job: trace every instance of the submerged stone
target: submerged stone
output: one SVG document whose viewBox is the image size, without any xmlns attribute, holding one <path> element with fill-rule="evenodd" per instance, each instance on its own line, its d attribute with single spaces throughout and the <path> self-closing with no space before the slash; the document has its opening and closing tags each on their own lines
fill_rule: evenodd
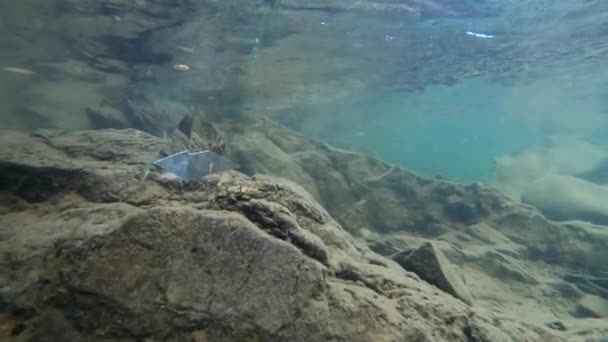
<svg viewBox="0 0 608 342">
<path fill-rule="evenodd" d="M 598 296 L 592 295 L 585 295 L 579 300 L 577 305 L 572 313 L 574 317 L 585 318 L 608 318 L 608 300 Z"/>
<path fill-rule="evenodd" d="M 454 265 L 450 263 L 440 250 L 431 243 L 427 242 L 417 249 L 408 254 L 399 253 L 392 258 L 401 265 L 405 269 L 415 273 L 424 280 L 436 286 L 442 290 L 469 304 L 473 302 L 472 296 L 464 280 L 462 272 Z"/>
</svg>

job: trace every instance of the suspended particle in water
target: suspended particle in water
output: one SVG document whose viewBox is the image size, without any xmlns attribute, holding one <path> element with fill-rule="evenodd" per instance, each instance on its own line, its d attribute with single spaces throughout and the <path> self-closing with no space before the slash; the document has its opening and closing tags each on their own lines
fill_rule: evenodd
<svg viewBox="0 0 608 342">
<path fill-rule="evenodd" d="M 183 64 L 177 64 L 173 66 L 173 68 L 179 71 L 189 71 L 190 69 L 191 68 L 187 65 Z"/>
<path fill-rule="evenodd" d="M 1 67 L 0 69 L 4 70 L 4 71 L 18 74 L 27 75 L 33 75 L 37 73 L 33 71 L 25 68 L 17 67 Z"/>
</svg>

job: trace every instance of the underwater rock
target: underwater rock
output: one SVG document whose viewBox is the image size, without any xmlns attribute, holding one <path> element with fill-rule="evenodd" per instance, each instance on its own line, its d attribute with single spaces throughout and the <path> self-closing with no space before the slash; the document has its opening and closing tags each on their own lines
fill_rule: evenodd
<svg viewBox="0 0 608 342">
<path fill-rule="evenodd" d="M 577 177 L 596 184 L 608 185 L 608 157 L 605 157 L 599 162 L 590 170 L 585 171 L 587 172 L 582 172 L 576 175 Z"/>
<path fill-rule="evenodd" d="M 562 276 L 563 280 L 576 287 L 584 291 L 585 293 L 600 296 L 608 299 L 608 278 L 606 275 L 600 276 L 592 274 L 588 274 L 577 272 L 578 273 L 570 272 L 565 272 Z"/>
<path fill-rule="evenodd" d="M 301 165 L 295 162 L 291 155 L 292 151 L 283 149 L 277 142 L 277 136 L 272 134 L 264 134 L 265 128 L 259 127 L 259 125 L 250 125 L 245 134 L 240 134 L 236 136 L 232 136 L 230 141 L 226 142 L 231 153 L 230 158 L 243 167 L 244 171 L 249 174 L 268 174 L 288 179 L 302 186 L 318 200 L 319 198 L 318 191 L 314 179 L 305 171 Z"/>
<path fill-rule="evenodd" d="M 193 110 L 179 101 L 167 97 L 160 94 L 150 91 L 144 94 L 134 95 L 127 100 L 128 103 L 130 120 L 134 123 L 137 128 L 152 134 L 162 139 L 177 129 L 182 121 L 188 116 L 193 114 Z"/>
<path fill-rule="evenodd" d="M 555 321 L 553 322 L 547 323 L 546 326 L 548 326 L 550 328 L 562 331 L 566 331 L 567 329 L 565 325 L 561 322 L 559 321 Z"/>
<path fill-rule="evenodd" d="M 87 108 L 86 113 L 90 122 L 91 128 L 96 129 L 106 129 L 110 128 L 115 129 L 120 129 L 129 128 L 130 123 L 128 122 L 126 118 L 121 111 L 116 108 L 106 105 L 102 105 L 100 106 Z"/>
<path fill-rule="evenodd" d="M 586 295 L 579 299 L 578 304 L 575 308 L 572 314 L 577 317 L 582 318 L 608 318 L 608 300 L 598 296 L 590 295 Z"/>
<path fill-rule="evenodd" d="M 263 173 L 286 178 L 301 185 L 335 217 L 345 229 L 356 235 L 363 229 L 378 233 L 392 234 L 405 233 L 428 239 L 435 239 L 450 231 L 460 231 L 472 236 L 479 233 L 468 233 L 469 227 L 480 224 L 490 226 L 496 233 L 487 232 L 497 244 L 511 243 L 526 260 L 539 260 L 564 266 L 585 267 L 593 270 L 604 269 L 608 251 L 603 246 L 608 240 L 608 236 L 600 229 L 585 227 L 574 227 L 549 221 L 537 209 L 513 200 L 492 187 L 479 184 L 464 185 L 442 179 L 427 179 L 365 155 L 318 143 L 269 120 L 243 121 L 242 133 L 230 137 L 226 142 L 229 157 L 243 167 L 247 174 Z M 336 188 L 338 184 L 347 184 L 349 188 L 331 193 L 320 191 L 324 187 Z M 454 210 L 458 205 L 467 208 L 466 215 L 458 215 Z"/>
<path fill-rule="evenodd" d="M 407 254 L 401 252 L 392 258 L 405 269 L 415 273 L 424 280 L 451 294 L 469 304 L 473 302 L 471 294 L 464 280 L 464 276 L 463 272 L 449 262 L 440 250 L 431 243 L 428 242 L 412 252 Z"/>
<path fill-rule="evenodd" d="M 496 278 L 506 280 L 508 279 L 532 285 L 540 284 L 525 267 L 523 262 L 519 261 L 514 258 L 497 251 L 488 251 L 482 256 L 481 263 L 485 266 L 486 272 L 493 274 Z"/>
<path fill-rule="evenodd" d="M 608 187 L 592 183 L 572 176 L 556 175 L 550 175 L 539 179 L 528 186 L 522 194 L 522 201 L 538 208 L 550 219 L 561 221 L 572 220 L 582 220 L 597 224 L 608 225 Z"/>
<path fill-rule="evenodd" d="M 576 285 L 563 281 L 557 281 L 548 283 L 550 289 L 558 292 L 560 296 L 567 298 L 573 298 L 578 299 L 584 296 L 584 292 L 579 289 Z"/>
<path fill-rule="evenodd" d="M 139 173 L 150 162 L 146 156 L 163 143 L 149 134 L 132 130 L 104 130 L 66 133 L 45 130 L 34 135 L 4 133 L 0 137 L 0 195 L 22 200 L 23 206 L 3 208 L 0 224 L 1 301 L 9 319 L 1 321 L 11 329 L 11 338 L 30 340 L 52 337 L 65 341 L 99 340 L 114 341 L 162 340 L 235 341 L 252 340 L 275 341 L 324 341 L 335 338 L 351 341 L 392 341 L 399 340 L 440 341 L 466 340 L 474 337 L 476 341 L 523 340 L 566 341 L 564 337 L 545 328 L 503 317 L 498 327 L 492 314 L 475 310 L 408 273 L 391 260 L 378 255 L 350 236 L 305 190 L 289 181 L 269 176 L 247 176 L 234 172 L 211 175 L 195 183 L 164 179 L 152 173 L 143 181 Z"/>
<path fill-rule="evenodd" d="M 530 147 L 518 152 L 496 158 L 494 167 L 493 176 L 490 183 L 515 199 L 520 199 L 522 193 L 526 191 L 527 187 L 535 181 L 549 175 L 563 175 L 588 177 L 592 178 L 597 177 L 594 172 L 601 164 L 607 153 L 604 149 L 597 145 L 586 141 L 566 138 L 561 139 L 557 137 L 546 141 L 542 144 Z"/>
<path fill-rule="evenodd" d="M 466 229 L 467 234 L 474 238 L 479 240 L 486 244 L 491 245 L 501 245 L 510 244 L 514 243 L 507 237 L 492 227 L 485 223 L 481 223 L 469 226 Z"/>
<path fill-rule="evenodd" d="M 369 247 L 375 252 L 384 256 L 390 256 L 398 254 L 398 253 L 406 256 L 425 243 L 428 242 L 428 239 L 424 239 L 404 234 L 397 236 L 394 234 L 389 235 L 385 234 L 378 234 L 377 238 L 367 241 Z"/>
<path fill-rule="evenodd" d="M 123 85 L 127 83 L 125 78 L 118 81 L 107 78 L 100 82 L 90 82 L 65 78 L 60 81 L 41 81 L 28 86 L 24 91 L 16 95 L 20 102 L 16 112 L 22 121 L 27 122 L 30 128 L 34 129 L 45 128 L 59 128 L 69 130 L 79 130 L 92 128 L 91 117 L 86 113 L 90 108 L 100 105 L 104 100 L 104 94 L 109 86 L 108 82 L 115 82 L 114 86 L 119 87 L 119 83 Z M 125 120 L 120 114 L 117 120 Z"/>
</svg>

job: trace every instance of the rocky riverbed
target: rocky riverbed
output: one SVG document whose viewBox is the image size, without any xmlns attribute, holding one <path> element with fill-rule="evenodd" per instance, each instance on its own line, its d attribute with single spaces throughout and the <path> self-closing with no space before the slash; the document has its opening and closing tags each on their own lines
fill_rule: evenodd
<svg viewBox="0 0 608 342">
<path fill-rule="evenodd" d="M 448 1 L 358 2 L 332 1 L 328 4 L 263 1 L 245 6 L 240 1 L 58 1 L 26 1 L 1 4 L 3 34 L 2 69 L 0 156 L 0 338 L 10 341 L 471 341 L 601 341 L 608 333 L 608 232 L 605 227 L 579 222 L 554 223 L 533 207 L 516 202 L 485 184 L 463 185 L 439 178 L 425 178 L 368 156 L 309 139 L 262 117 L 276 109 L 329 99 L 375 87 L 411 90 L 429 83 L 448 83 L 485 72 L 503 75 L 513 64 L 464 62 L 471 54 L 494 50 L 483 43 L 461 44 L 467 36 L 447 30 L 429 58 L 416 54 L 398 60 L 404 50 L 421 51 L 427 39 L 385 40 L 395 30 L 407 34 L 415 18 L 459 18 L 468 5 L 450 6 Z M 165 177 L 149 166 L 160 152 L 209 148 L 238 162 L 239 169 L 188 182 Z M 341 50 L 349 59 L 327 68 L 326 60 Z M 503 63 L 521 52 L 507 41 Z M 480 17 L 497 15 L 490 5 L 475 15 Z M 352 29 L 355 41 L 341 40 L 339 34 Z M 381 59 L 374 51 L 385 51 Z"/>
<path fill-rule="evenodd" d="M 608 331 L 604 264 L 608 234 L 606 230 L 585 225 L 560 225 L 547 220 L 536 210 L 510 201 L 489 188 L 478 185 L 468 187 L 440 180 L 423 179 L 361 155 L 315 143 L 266 121 L 244 136 L 227 141 L 228 149 L 234 158 L 246 148 L 252 161 L 236 158 L 250 176 L 234 170 L 189 182 L 164 177 L 154 170 L 142 178 L 149 163 L 168 143 L 146 133 L 132 129 L 65 132 L 45 130 L 30 134 L 3 132 L 0 154 L 1 184 L 0 248 L 2 257 L 2 332 L 4 337 L 18 342 L 51 337 L 65 341 L 125 340 L 184 341 L 397 341 L 542 341 L 597 340 Z M 264 158 L 272 145 L 275 152 Z M 328 184 L 341 191 L 329 191 Z"/>
</svg>

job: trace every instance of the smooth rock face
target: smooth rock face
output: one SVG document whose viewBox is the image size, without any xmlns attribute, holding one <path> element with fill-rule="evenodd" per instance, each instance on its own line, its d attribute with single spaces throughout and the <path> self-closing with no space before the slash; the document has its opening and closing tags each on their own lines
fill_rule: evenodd
<svg viewBox="0 0 608 342">
<path fill-rule="evenodd" d="M 598 296 L 590 295 L 584 295 L 579 301 L 577 305 L 574 310 L 573 315 L 584 318 L 608 318 L 608 300 Z"/>
<path fill-rule="evenodd" d="M 607 225 L 608 221 L 608 189 L 606 185 L 606 152 L 604 147 L 582 140 L 558 137 L 551 139 L 537 146 L 533 146 L 513 154 L 500 157 L 496 161 L 494 177 L 491 181 L 493 185 L 514 198 L 536 207 L 549 218 L 557 221 L 582 220 L 597 224 Z"/>
<path fill-rule="evenodd" d="M 466 284 L 461 270 L 451 264 L 441 251 L 432 244 L 427 242 L 417 249 L 406 255 L 402 254 L 398 254 L 393 257 L 394 260 L 407 270 L 415 273 L 424 280 L 430 283 L 460 299 L 466 303 L 470 304 L 474 301 Z"/>
<path fill-rule="evenodd" d="M 4 134 L 0 137 L 1 206 L 0 227 L 0 288 L 2 333 L 16 340 L 35 341 L 51 337 L 63 341 L 388 341 L 514 341 L 529 340 L 558 341 L 565 340 L 546 329 L 501 316 L 499 326 L 496 317 L 485 311 L 473 309 L 402 270 L 397 263 L 378 255 L 349 236 L 305 190 L 289 181 L 267 176 L 248 177 L 235 172 L 213 175 L 196 182 L 169 181 L 152 171 L 145 180 L 139 177 L 149 161 L 146 156 L 164 145 L 152 136 L 131 129 L 66 133 L 47 131 L 36 135 Z"/>
<path fill-rule="evenodd" d="M 608 186 L 595 184 L 582 179 L 571 176 L 551 175 L 542 178 L 530 184 L 526 190 L 522 194 L 522 201 L 537 207 L 550 218 L 561 221 L 570 220 L 583 220 L 598 224 L 608 225 Z"/>
<path fill-rule="evenodd" d="M 501 190 L 518 200 L 522 193 L 526 191 L 527 187 L 535 181 L 549 175 L 565 175 L 579 177 L 585 175 L 593 175 L 595 170 L 607 155 L 600 146 L 581 140 L 569 138 L 550 139 L 539 145 L 530 147 L 512 154 L 501 156 L 495 159 L 494 174 L 490 182 Z"/>
</svg>

